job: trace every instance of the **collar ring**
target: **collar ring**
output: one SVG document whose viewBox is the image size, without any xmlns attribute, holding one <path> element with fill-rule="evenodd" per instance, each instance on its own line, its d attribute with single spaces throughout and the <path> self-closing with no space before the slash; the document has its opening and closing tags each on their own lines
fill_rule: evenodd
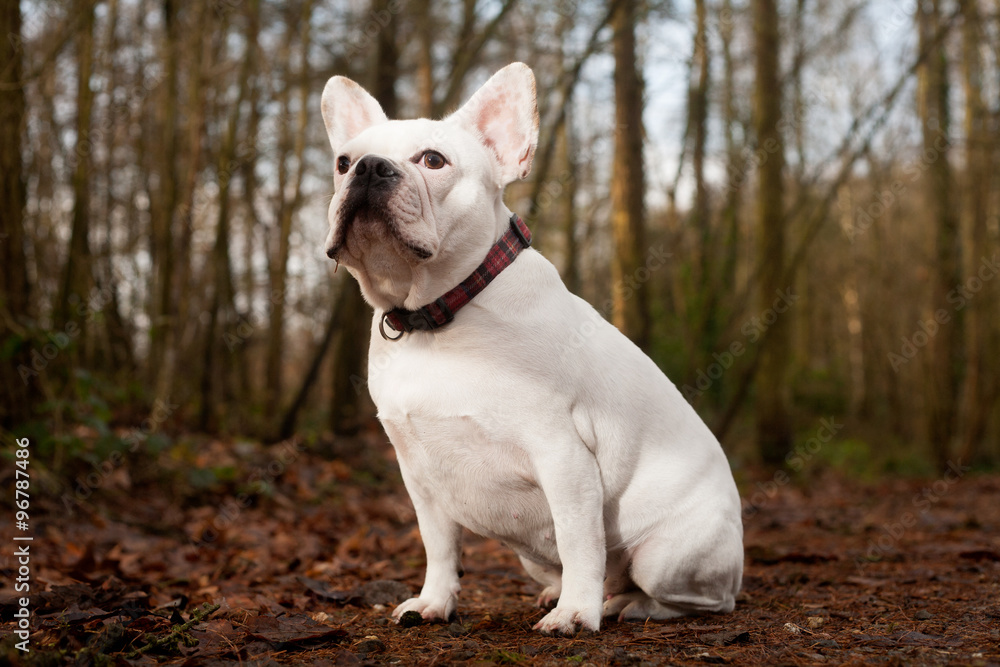
<svg viewBox="0 0 1000 667">
<path fill-rule="evenodd" d="M 405 332 L 403 331 L 399 331 L 397 336 L 393 337 L 388 335 L 385 328 L 388 321 L 388 312 L 384 312 L 379 324 L 379 330 L 382 337 L 386 340 L 392 342 L 400 340 Z M 389 328 L 395 331 L 395 330 L 389 322 Z"/>
</svg>

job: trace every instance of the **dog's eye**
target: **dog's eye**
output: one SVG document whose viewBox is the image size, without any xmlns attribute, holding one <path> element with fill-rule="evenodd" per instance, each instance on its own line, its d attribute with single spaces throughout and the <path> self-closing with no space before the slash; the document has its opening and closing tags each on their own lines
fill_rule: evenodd
<svg viewBox="0 0 1000 667">
<path fill-rule="evenodd" d="M 340 155 L 337 160 L 337 170 L 339 174 L 346 174 L 349 169 L 351 165 L 351 161 L 349 157 L 345 155 Z"/>
<path fill-rule="evenodd" d="M 439 153 L 435 151 L 426 151 L 422 157 L 422 161 L 427 168 L 434 170 L 440 169 L 447 164 L 447 160 Z"/>
</svg>

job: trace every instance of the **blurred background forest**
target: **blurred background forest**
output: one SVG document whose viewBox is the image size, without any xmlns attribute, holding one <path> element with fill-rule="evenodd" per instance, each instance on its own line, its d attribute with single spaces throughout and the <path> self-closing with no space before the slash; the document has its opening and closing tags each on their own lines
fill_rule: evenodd
<svg viewBox="0 0 1000 667">
<path fill-rule="evenodd" d="M 735 460 L 793 469 L 818 463 L 931 474 L 955 459 L 994 467 L 1000 460 L 1000 6 L 998 0 L 683 0 L 641 3 L 579 0 L 210 0 L 6 1 L 0 11 L 0 213 L 0 419 L 4 440 L 30 435 L 50 466 L 87 452 L 163 447 L 190 434 L 225 440 L 337 442 L 377 427 L 364 379 L 371 312 L 353 281 L 322 254 L 334 164 L 319 111 L 319 96 L 330 75 L 348 75 L 372 91 L 390 117 L 440 116 L 455 108 L 496 69 L 516 59 L 530 64 L 538 80 L 541 132 L 531 176 L 507 190 L 508 205 L 524 217 L 568 284 L 648 351 L 712 427 Z"/>
</svg>

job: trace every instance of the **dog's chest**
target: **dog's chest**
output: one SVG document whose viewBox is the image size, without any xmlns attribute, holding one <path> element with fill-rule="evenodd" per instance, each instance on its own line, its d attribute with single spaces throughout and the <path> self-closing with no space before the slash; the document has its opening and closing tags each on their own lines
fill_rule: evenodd
<svg viewBox="0 0 1000 667">
<path fill-rule="evenodd" d="M 406 418 L 383 418 L 383 424 L 395 448 L 410 493 L 420 495 L 443 508 L 458 523 L 477 533 L 505 541 L 517 550 L 539 555 L 549 551 L 548 541 L 554 551 L 551 515 L 527 455 L 512 441 L 510 433 L 470 416 L 412 417 Z"/>
<path fill-rule="evenodd" d="M 475 362 L 451 365 L 436 354 L 432 360 L 419 355 L 400 354 L 376 376 L 374 367 L 369 384 L 385 429 L 395 449 L 409 492 L 441 507 L 453 520 L 474 532 L 506 542 L 518 552 L 538 560 L 558 562 L 551 515 L 528 453 L 521 445 L 523 425 L 511 411 L 495 404 L 497 393 L 489 388 L 491 373 Z"/>
</svg>

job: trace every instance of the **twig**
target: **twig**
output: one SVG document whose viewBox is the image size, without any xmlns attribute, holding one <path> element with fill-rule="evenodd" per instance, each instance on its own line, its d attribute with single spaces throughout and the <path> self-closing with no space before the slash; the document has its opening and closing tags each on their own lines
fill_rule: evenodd
<svg viewBox="0 0 1000 667">
<path fill-rule="evenodd" d="M 201 609 L 195 611 L 190 620 L 180 625 L 174 627 L 172 631 L 164 637 L 159 637 L 151 639 L 148 643 L 126 655 L 126 659 L 133 659 L 155 648 L 169 644 L 172 640 L 176 639 L 187 632 L 190 628 L 204 620 L 220 608 L 220 604 L 215 604 L 205 603 Z"/>
</svg>

